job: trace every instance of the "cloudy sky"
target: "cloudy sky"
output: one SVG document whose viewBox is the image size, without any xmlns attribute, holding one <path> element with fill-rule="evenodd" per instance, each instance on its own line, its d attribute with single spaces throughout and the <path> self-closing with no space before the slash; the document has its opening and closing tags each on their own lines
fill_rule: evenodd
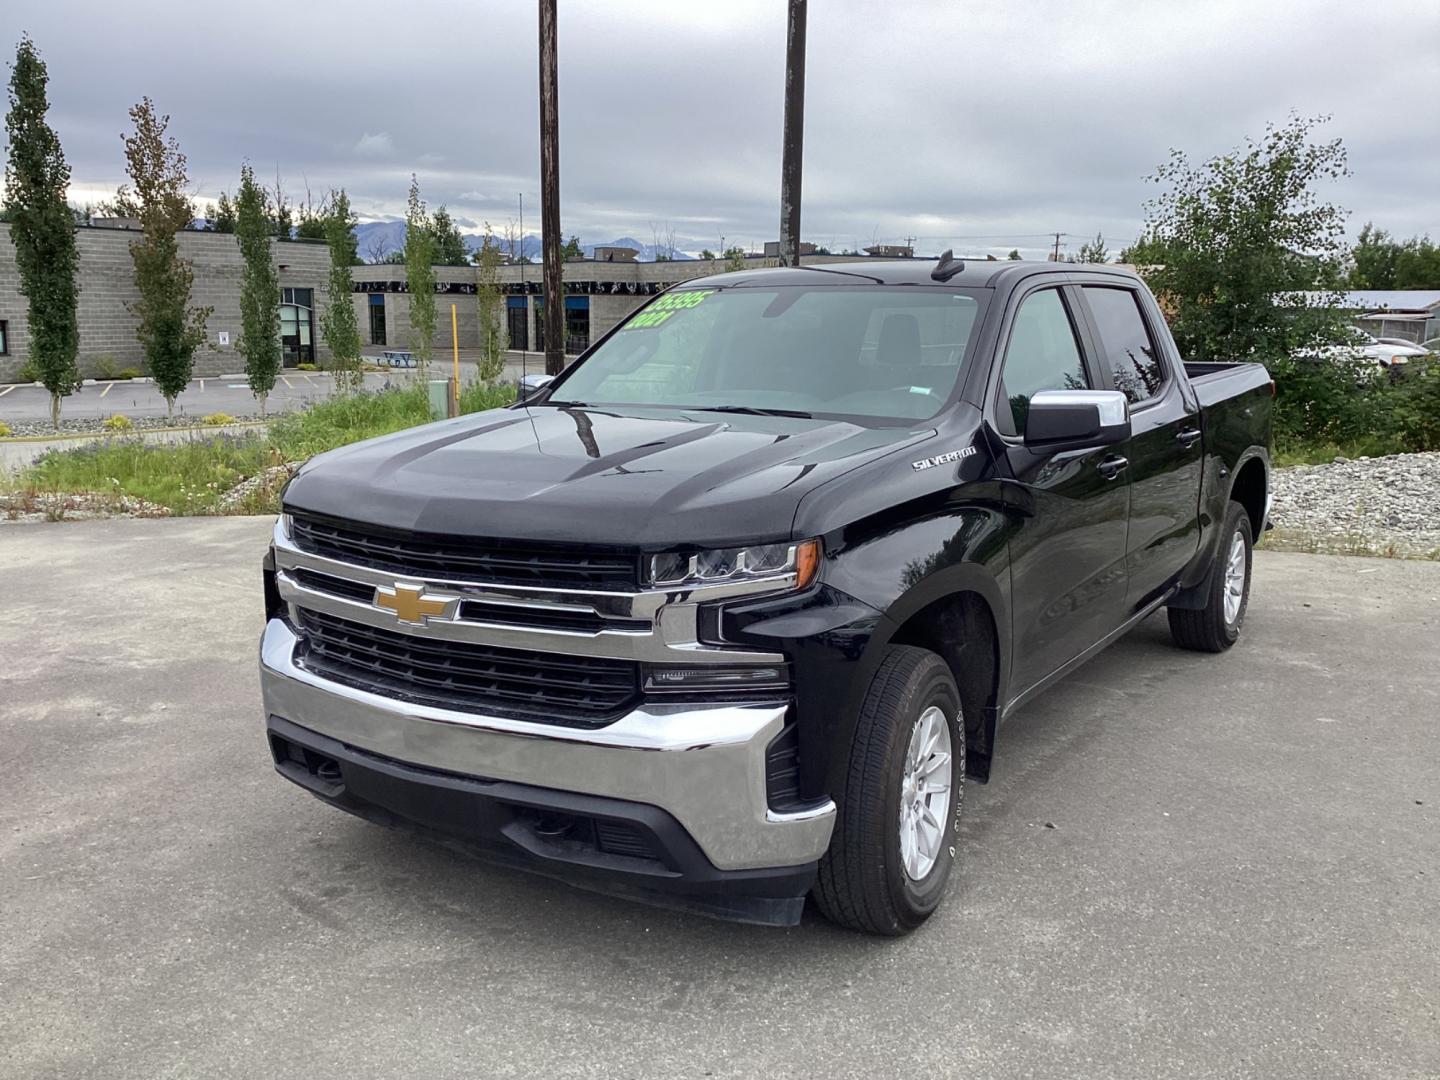
<svg viewBox="0 0 1440 1080">
<path fill-rule="evenodd" d="M 1223 151 L 1291 112 L 1333 115 L 1327 131 L 1345 140 L 1353 174 L 1323 193 L 1351 210 L 1353 233 L 1367 219 L 1395 233 L 1440 235 L 1440 144 L 1433 112 L 1440 97 L 1440 4 L 1432 0 L 1126 0 L 810 0 L 803 230 L 807 239 L 837 247 L 917 236 L 920 249 L 1040 253 L 1056 230 L 1070 249 L 1100 230 L 1115 249 L 1135 237 L 1151 187 L 1144 179 L 1175 145 L 1200 158 Z M 268 177 L 278 170 L 290 195 L 344 185 L 364 218 L 401 214 L 412 170 L 431 206 L 445 202 L 467 228 L 512 219 L 523 191 L 529 232 L 538 225 L 536 13 L 534 0 L 191 3 L 6 0 L 6 28 L 32 34 L 51 69 L 52 114 L 73 167 L 77 198 L 99 198 L 124 180 L 120 138 L 128 106 L 147 94 L 170 116 L 201 198 L 234 188 L 242 159 Z M 669 227 L 687 245 L 758 244 L 777 235 L 785 21 L 783 0 L 560 0 L 562 227 L 590 243 Z"/>
</svg>

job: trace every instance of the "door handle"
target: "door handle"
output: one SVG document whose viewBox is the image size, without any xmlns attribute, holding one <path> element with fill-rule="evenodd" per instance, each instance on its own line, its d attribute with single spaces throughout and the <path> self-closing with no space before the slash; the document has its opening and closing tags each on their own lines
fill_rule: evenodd
<svg viewBox="0 0 1440 1080">
<path fill-rule="evenodd" d="M 1128 468 L 1129 460 L 1121 456 L 1108 457 L 1097 464 L 1097 469 L 1105 479 L 1112 480 L 1119 476 L 1121 472 Z"/>
<path fill-rule="evenodd" d="M 1202 432 L 1198 429 L 1191 428 L 1182 430 L 1176 434 L 1175 438 L 1182 446 L 1187 449 L 1195 444 L 1202 437 Z"/>
</svg>

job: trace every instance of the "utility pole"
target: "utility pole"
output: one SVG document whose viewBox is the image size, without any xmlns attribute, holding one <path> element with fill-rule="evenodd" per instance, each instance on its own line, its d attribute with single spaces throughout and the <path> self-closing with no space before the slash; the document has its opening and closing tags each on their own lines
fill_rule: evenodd
<svg viewBox="0 0 1440 1080">
<path fill-rule="evenodd" d="M 1053 262 L 1059 262 L 1059 257 L 1061 234 L 1058 232 L 1054 234 L 1054 243 L 1052 259 Z"/>
<path fill-rule="evenodd" d="M 559 205 L 558 100 L 556 0 L 538 0 L 539 14 L 540 129 L 540 150 L 544 300 L 545 369 L 547 374 L 559 375 L 564 367 L 564 320 Z"/>
<path fill-rule="evenodd" d="M 780 265 L 785 266 L 800 266 L 800 254 L 803 126 L 807 0 L 789 0 L 788 16 L 780 213 Z"/>
</svg>

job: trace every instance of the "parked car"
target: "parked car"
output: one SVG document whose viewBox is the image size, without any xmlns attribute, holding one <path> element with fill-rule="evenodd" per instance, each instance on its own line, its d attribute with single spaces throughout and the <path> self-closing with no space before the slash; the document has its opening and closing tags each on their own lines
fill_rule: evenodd
<svg viewBox="0 0 1440 1080">
<path fill-rule="evenodd" d="M 1427 348 L 1414 343 L 1392 338 L 1377 338 L 1355 327 L 1348 327 L 1346 340 L 1321 350 L 1320 355 L 1331 360 L 1353 364 L 1358 367 L 1365 367 L 1376 364 L 1385 368 L 1406 363 L 1413 358 L 1427 355 Z"/>
<path fill-rule="evenodd" d="M 1243 634 L 1254 541 L 1268 521 L 1273 383 L 1259 364 L 1183 364 L 1153 297 L 1136 275 L 1105 265 L 960 262 L 944 259 L 743 271 L 685 282 L 646 304 L 525 402 L 356 444 L 312 459 L 289 484 L 263 571 L 266 617 L 260 664 L 269 745 L 280 774 L 332 805 L 379 822 L 429 829 L 505 861 L 588 886 L 756 923 L 794 924 L 809 892 L 833 921 L 890 936 L 916 928 L 941 904 L 956 859 L 964 786 L 996 768 L 1002 720 L 1162 607 L 1179 647 L 1220 653 Z"/>
</svg>

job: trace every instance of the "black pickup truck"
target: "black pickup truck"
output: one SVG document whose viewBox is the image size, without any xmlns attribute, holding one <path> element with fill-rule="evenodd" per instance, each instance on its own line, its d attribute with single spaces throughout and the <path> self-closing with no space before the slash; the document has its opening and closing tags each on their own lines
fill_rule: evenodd
<svg viewBox="0 0 1440 1080">
<path fill-rule="evenodd" d="M 754 922 L 794 924 L 809 894 L 829 918 L 869 933 L 904 934 L 938 907 L 955 860 L 964 781 L 989 779 L 1002 719 L 1163 605 L 1177 646 L 1220 652 L 1236 642 L 1245 617 L 1253 542 L 1267 522 L 1272 383 L 1262 366 L 1183 364 L 1154 299 L 1135 275 L 1107 266 L 953 261 L 867 262 L 740 272 L 691 281 L 660 295 L 600 340 L 563 374 L 517 405 L 356 444 L 315 458 L 289 484 L 266 563 L 261 674 L 270 748 L 280 773 L 333 805 L 376 821 L 417 827 L 571 883 Z"/>
</svg>

